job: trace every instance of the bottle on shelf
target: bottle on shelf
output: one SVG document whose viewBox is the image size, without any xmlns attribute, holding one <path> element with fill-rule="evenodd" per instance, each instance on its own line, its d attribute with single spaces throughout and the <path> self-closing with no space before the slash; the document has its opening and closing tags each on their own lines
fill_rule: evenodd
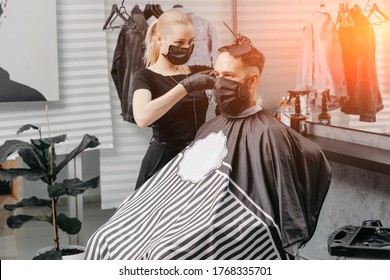
<svg viewBox="0 0 390 280">
<path fill-rule="evenodd" d="M 290 98 L 294 98 L 295 100 L 295 111 L 293 115 L 291 116 L 290 121 L 290 127 L 296 131 L 302 134 L 306 134 L 306 118 L 301 112 L 300 99 L 301 95 L 305 93 L 306 92 L 298 91 L 288 91 L 290 96 Z"/>
<path fill-rule="evenodd" d="M 327 102 L 330 101 L 330 91 L 328 88 L 321 93 L 322 97 L 322 101 L 321 112 L 322 113 L 318 114 L 318 121 L 320 124 L 327 125 L 331 125 L 331 116 L 328 112 L 327 107 Z"/>
<path fill-rule="evenodd" d="M 276 114 L 276 118 L 280 121 L 282 121 L 283 114 L 284 114 L 286 109 L 287 103 L 287 98 L 283 96 L 281 101 L 277 109 Z"/>
<path fill-rule="evenodd" d="M 312 95 L 312 91 L 302 91 L 303 95 L 301 97 L 301 113 L 305 116 L 307 121 L 312 121 L 313 114 L 312 113 L 311 103 Z"/>
<path fill-rule="evenodd" d="M 288 97 L 286 99 L 286 104 L 283 110 L 283 114 L 281 116 L 281 122 L 288 126 L 290 126 L 291 122 L 291 117 L 294 113 L 295 109 L 294 108 L 294 99 L 289 93 Z"/>
</svg>

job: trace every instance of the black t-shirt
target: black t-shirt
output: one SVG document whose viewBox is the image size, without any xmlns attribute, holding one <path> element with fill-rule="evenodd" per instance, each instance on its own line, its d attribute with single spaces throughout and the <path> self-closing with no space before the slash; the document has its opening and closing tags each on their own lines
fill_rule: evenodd
<svg viewBox="0 0 390 280">
<path fill-rule="evenodd" d="M 157 141 L 164 142 L 176 142 L 180 141 L 188 142 L 193 140 L 199 127 L 205 123 L 206 116 L 208 105 L 208 99 L 204 91 L 198 91 L 189 93 L 177 103 L 163 116 L 152 124 L 153 136 Z M 131 97 L 135 90 L 142 89 L 146 89 L 150 91 L 152 95 L 153 100 L 163 95 L 177 85 L 177 83 L 186 78 L 185 74 L 166 76 L 159 74 L 145 68 L 138 71 L 133 75 Z M 190 75 L 202 71 L 211 69 L 209 66 L 190 66 L 191 73 Z"/>
</svg>

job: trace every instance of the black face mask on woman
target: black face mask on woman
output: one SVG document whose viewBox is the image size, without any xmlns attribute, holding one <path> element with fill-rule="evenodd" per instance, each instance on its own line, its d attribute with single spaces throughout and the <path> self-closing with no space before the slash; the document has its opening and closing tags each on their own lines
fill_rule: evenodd
<svg viewBox="0 0 390 280">
<path fill-rule="evenodd" d="M 169 45 L 168 52 L 167 54 L 161 54 L 165 57 L 173 64 L 176 65 L 180 65 L 185 64 L 189 60 L 194 49 L 194 45 L 192 45 L 188 48 L 184 48 L 172 45 Z"/>
<path fill-rule="evenodd" d="M 225 115 L 236 116 L 243 112 L 249 103 L 251 99 L 250 88 L 250 84 L 247 80 L 252 76 L 250 75 L 244 79 L 240 82 L 239 82 L 221 77 L 217 77 L 215 82 L 214 89 L 214 93 L 218 107 L 220 112 Z"/>
</svg>

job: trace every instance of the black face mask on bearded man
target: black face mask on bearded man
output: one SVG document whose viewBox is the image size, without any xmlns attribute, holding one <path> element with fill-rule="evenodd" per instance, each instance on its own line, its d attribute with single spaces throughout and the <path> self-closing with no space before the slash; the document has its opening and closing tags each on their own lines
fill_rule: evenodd
<svg viewBox="0 0 390 280">
<path fill-rule="evenodd" d="M 250 101 L 250 83 L 249 79 L 251 75 L 242 80 L 241 82 L 235 81 L 221 77 L 216 78 L 214 89 L 214 93 L 219 110 L 223 114 L 232 116 L 236 116 L 243 112 L 245 108 L 246 108 Z"/>
</svg>

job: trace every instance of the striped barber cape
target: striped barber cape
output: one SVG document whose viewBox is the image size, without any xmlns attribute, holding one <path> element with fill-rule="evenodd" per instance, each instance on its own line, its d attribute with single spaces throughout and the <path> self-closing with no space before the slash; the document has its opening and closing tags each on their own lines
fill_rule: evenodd
<svg viewBox="0 0 390 280">
<path fill-rule="evenodd" d="M 284 249 L 295 244 L 299 246 L 309 240 L 313 234 L 322 204 L 330 184 L 330 168 L 321 150 L 316 145 L 289 128 L 280 123 L 267 113 L 261 111 L 248 117 L 233 119 L 219 116 L 209 122 L 200 129 L 194 142 L 190 145 L 123 202 L 112 217 L 93 234 L 87 244 L 85 259 L 211 259 L 215 260 L 222 259 L 285 259 L 289 256 Z"/>
</svg>

